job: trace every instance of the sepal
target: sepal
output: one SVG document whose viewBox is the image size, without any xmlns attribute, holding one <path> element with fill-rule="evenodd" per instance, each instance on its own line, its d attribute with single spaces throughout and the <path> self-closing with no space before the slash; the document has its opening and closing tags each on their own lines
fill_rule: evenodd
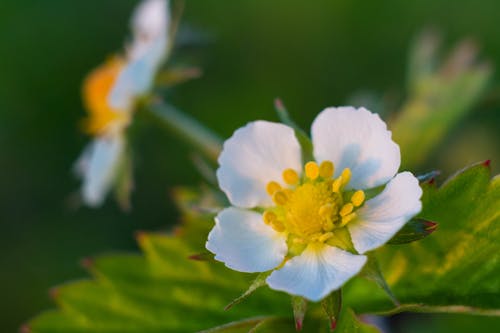
<svg viewBox="0 0 500 333">
<path fill-rule="evenodd" d="M 391 238 L 387 243 L 393 245 L 405 244 L 420 240 L 428 236 L 436 230 L 438 223 L 431 221 L 419 218 L 414 218 L 404 225 L 402 229 Z"/>
</svg>

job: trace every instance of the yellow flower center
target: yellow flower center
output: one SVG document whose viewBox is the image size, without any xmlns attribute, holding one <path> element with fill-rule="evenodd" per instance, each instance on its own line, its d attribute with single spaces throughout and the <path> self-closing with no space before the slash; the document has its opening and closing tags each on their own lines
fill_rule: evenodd
<svg viewBox="0 0 500 333">
<path fill-rule="evenodd" d="M 335 229 L 343 227 L 356 217 L 355 209 L 362 205 L 365 199 L 364 191 L 344 191 L 344 187 L 350 181 L 351 171 L 347 168 L 343 170 L 340 176 L 334 179 L 334 164 L 329 161 L 323 161 L 320 166 L 315 162 L 307 162 L 304 167 L 304 176 L 300 177 L 297 171 L 290 169 L 284 170 L 282 175 L 284 186 L 276 181 L 269 182 L 266 187 L 267 193 L 271 196 L 275 206 L 266 210 L 263 215 L 264 222 L 279 232 L 287 232 L 295 243 L 325 242 L 333 236 Z"/>
<path fill-rule="evenodd" d="M 83 85 L 83 98 L 86 109 L 90 115 L 84 121 L 83 125 L 86 132 L 93 135 L 99 135 L 105 133 L 112 126 L 119 126 L 126 125 L 129 121 L 129 114 L 124 110 L 115 109 L 110 106 L 108 102 L 108 98 L 118 76 L 124 65 L 124 61 L 117 57 L 115 57 L 94 70 L 86 78 Z"/>
</svg>

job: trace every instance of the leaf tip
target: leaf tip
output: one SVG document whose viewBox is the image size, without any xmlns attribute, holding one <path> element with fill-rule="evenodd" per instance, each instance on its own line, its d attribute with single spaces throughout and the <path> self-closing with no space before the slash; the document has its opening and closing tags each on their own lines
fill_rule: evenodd
<svg viewBox="0 0 500 333">
<path fill-rule="evenodd" d="M 94 264 L 94 260 L 92 258 L 88 257 L 85 258 L 84 258 L 80 261 L 80 265 L 87 270 L 92 268 Z"/>
<path fill-rule="evenodd" d="M 147 234 L 145 231 L 139 231 L 135 232 L 135 237 L 138 243 L 140 244 L 144 244 L 145 240 L 146 240 Z"/>
<path fill-rule="evenodd" d="M 279 97 L 278 97 L 274 99 L 274 106 L 276 110 L 280 111 L 284 111 L 285 109 L 284 105 L 282 101 Z"/>
<path fill-rule="evenodd" d="M 58 287 L 54 287 L 49 290 L 49 297 L 54 300 L 56 300 L 60 295 L 60 289 Z"/>
<path fill-rule="evenodd" d="M 301 319 L 297 319 L 295 322 L 295 328 L 297 332 L 298 330 L 298 332 L 302 330 L 303 326 L 303 321 Z"/>
<path fill-rule="evenodd" d="M 299 296 L 295 296 L 293 297 L 292 298 L 292 305 L 295 324 L 296 331 L 301 331 L 303 327 L 303 322 L 305 315 L 307 307 L 307 300 L 304 298 Z"/>
<path fill-rule="evenodd" d="M 433 221 L 425 220 L 423 222 L 425 229 L 426 233 L 429 234 L 433 233 L 437 228 L 438 227 L 438 223 Z"/>
<path fill-rule="evenodd" d="M 207 252 L 202 252 L 200 253 L 196 253 L 189 256 L 188 257 L 189 260 L 200 261 L 210 261 L 213 259 L 213 255 L 211 253 Z"/>
<path fill-rule="evenodd" d="M 19 333 L 31 333 L 32 331 L 29 325 L 27 324 L 22 325 L 19 329 Z"/>
<path fill-rule="evenodd" d="M 331 318 L 330 321 L 330 330 L 331 332 L 335 331 L 337 324 L 337 320 L 335 318 Z"/>
</svg>

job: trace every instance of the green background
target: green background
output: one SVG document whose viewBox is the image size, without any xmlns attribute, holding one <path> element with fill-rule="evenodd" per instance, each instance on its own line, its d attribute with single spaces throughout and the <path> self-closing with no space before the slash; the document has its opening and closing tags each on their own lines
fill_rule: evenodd
<svg viewBox="0 0 500 333">
<path fill-rule="evenodd" d="M 0 288 L 0 329 L 12 333 L 25 321 L 41 310 L 51 306 L 48 291 L 51 286 L 85 276 L 78 263 L 82 258 L 104 252 L 136 249 L 133 233 L 138 230 L 165 230 L 176 222 L 178 215 L 169 198 L 169 189 L 175 185 L 196 184 L 200 178 L 190 163 L 189 150 L 148 118 L 139 118 L 133 141 L 135 153 L 135 188 L 132 213 L 122 213 L 111 200 L 101 209 L 78 208 L 75 198 L 78 185 L 71 172 L 71 167 L 88 139 L 78 131 L 78 123 L 84 114 L 80 97 L 81 82 L 86 73 L 122 47 L 129 33 L 128 22 L 135 1 L 113 0 L 66 1 L 4 0 L 0 2 Z M 175 88 L 166 96 L 168 101 L 211 127 L 225 137 L 244 123 L 257 118 L 276 120 L 272 102 L 275 97 L 281 97 L 298 123 L 307 129 L 316 114 L 326 106 L 347 104 L 355 93 L 369 91 L 390 96 L 396 106 L 404 99 L 407 52 L 412 40 L 424 27 L 432 26 L 443 33 L 445 44 L 450 47 L 464 37 L 473 37 L 481 47 L 482 57 L 495 65 L 500 64 L 500 2 L 494 0 L 414 1 L 387 0 L 383 1 L 289 1 L 223 1 L 187 0 L 181 28 L 179 47 L 170 64 L 190 64 L 203 68 L 203 77 Z M 475 161 L 491 159 L 494 172 L 499 172 L 500 94 L 499 77 L 497 73 L 486 96 L 452 134 L 422 170 L 439 169 L 446 175 Z M 441 333 L 445 320 L 457 324 L 457 318 L 442 315 L 437 317 L 400 317 L 393 320 L 401 332 L 413 321 Z M 470 317 L 465 317 L 455 331 L 469 327 L 480 329 Z M 499 320 L 489 319 L 480 321 L 490 331 Z M 420 332 L 416 326 L 412 332 Z"/>
</svg>

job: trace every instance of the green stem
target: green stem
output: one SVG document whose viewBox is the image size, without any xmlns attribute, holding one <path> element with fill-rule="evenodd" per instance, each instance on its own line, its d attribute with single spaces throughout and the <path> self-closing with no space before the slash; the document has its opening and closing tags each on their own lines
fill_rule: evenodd
<svg viewBox="0 0 500 333">
<path fill-rule="evenodd" d="M 219 136 L 190 116 L 163 102 L 159 99 L 151 99 L 145 108 L 148 110 L 157 118 L 172 132 L 180 138 L 194 147 L 206 157 L 216 163 L 219 155 L 222 149 L 223 140 Z"/>
</svg>

